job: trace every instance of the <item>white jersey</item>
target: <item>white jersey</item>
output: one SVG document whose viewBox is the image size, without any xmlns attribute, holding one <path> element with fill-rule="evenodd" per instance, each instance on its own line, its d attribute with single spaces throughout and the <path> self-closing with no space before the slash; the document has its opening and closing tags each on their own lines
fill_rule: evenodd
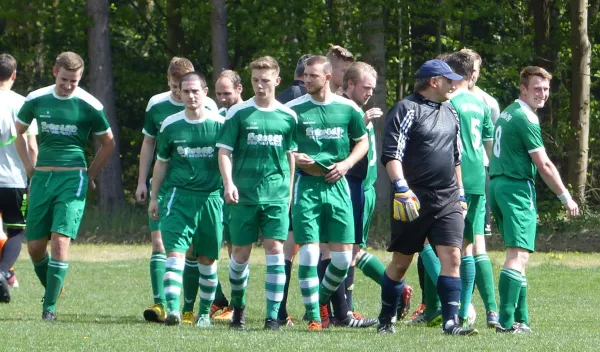
<svg viewBox="0 0 600 352">
<path fill-rule="evenodd" d="M 0 188 L 26 188 L 27 184 L 27 175 L 19 156 L 14 142 L 17 136 L 17 132 L 15 126 L 17 115 L 25 100 L 24 97 L 10 90 L 0 90 Z M 38 124 L 33 120 L 28 129 L 26 134 L 33 135 L 38 135 Z"/>
<path fill-rule="evenodd" d="M 219 111 L 219 109 L 215 101 L 209 97 L 208 96 L 206 97 L 204 102 L 205 108 L 213 112 L 218 113 Z"/>
<path fill-rule="evenodd" d="M 495 125 L 497 120 L 500 115 L 500 109 L 497 100 L 487 93 L 478 87 L 474 87 L 476 88 L 471 92 L 479 99 L 489 108 L 490 112 L 490 116 L 493 123 Z M 489 166 L 489 160 L 486 153 L 484 151 L 484 164 L 486 167 Z"/>
</svg>

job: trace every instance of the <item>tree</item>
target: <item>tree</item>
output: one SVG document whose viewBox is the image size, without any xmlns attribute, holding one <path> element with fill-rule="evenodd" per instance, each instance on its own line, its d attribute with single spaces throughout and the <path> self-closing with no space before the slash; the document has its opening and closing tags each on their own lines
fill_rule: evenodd
<svg viewBox="0 0 600 352">
<path fill-rule="evenodd" d="M 184 56 L 187 54 L 184 33 L 182 25 L 182 7 L 181 0 L 167 0 L 167 13 L 166 17 L 167 25 L 167 44 L 170 52 L 175 55 Z"/>
<path fill-rule="evenodd" d="M 211 19 L 212 47 L 213 79 L 215 82 L 221 71 L 229 68 L 228 47 L 227 11 L 226 7 L 225 0 L 212 0 Z"/>
<path fill-rule="evenodd" d="M 590 109 L 590 80 L 591 48 L 587 32 L 588 18 L 587 0 L 571 0 L 571 35 L 572 69 L 571 110 L 570 109 L 572 131 L 573 135 L 571 152 L 569 156 L 569 182 L 573 185 L 575 198 L 581 203 L 585 203 L 585 189 L 587 177 Z"/>
<path fill-rule="evenodd" d="M 116 108 L 114 92 L 113 74 L 109 32 L 109 0 L 86 0 L 87 15 L 91 20 L 91 25 L 88 29 L 88 53 L 90 60 L 90 91 L 104 106 L 104 110 L 111 127 L 116 143 L 115 151 L 111 156 L 99 175 L 98 194 L 98 203 L 102 210 L 115 210 L 124 204 L 124 194 L 121 176 L 122 172 L 119 150 L 119 142 L 120 133 L 116 115 Z"/>
</svg>

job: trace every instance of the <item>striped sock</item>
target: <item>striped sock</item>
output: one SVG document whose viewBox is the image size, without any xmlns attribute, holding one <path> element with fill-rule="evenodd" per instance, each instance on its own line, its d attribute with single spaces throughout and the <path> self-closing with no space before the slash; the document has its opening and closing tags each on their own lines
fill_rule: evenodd
<svg viewBox="0 0 600 352">
<path fill-rule="evenodd" d="M 163 279 L 164 280 L 166 257 L 166 252 L 153 252 L 150 259 L 150 274 L 153 296 L 155 305 L 160 303 L 164 305 L 166 301 L 165 296 Z"/>
<path fill-rule="evenodd" d="M 48 265 L 47 276 L 46 280 L 47 284 L 44 297 L 43 310 L 49 310 L 56 313 L 56 303 L 63 285 L 64 281 L 69 265 L 67 261 L 63 261 L 51 259 Z"/>
<path fill-rule="evenodd" d="M 47 279 L 48 265 L 50 261 L 50 257 L 47 252 L 46 255 L 44 259 L 43 259 L 39 262 L 33 262 L 35 274 L 36 274 L 40 282 L 43 286 L 45 288 L 47 284 Z"/>
<path fill-rule="evenodd" d="M 215 298 L 218 283 L 217 270 L 217 262 L 215 261 L 212 265 L 208 265 L 198 264 L 199 272 L 199 286 L 200 292 L 199 315 L 205 315 L 209 314 L 211 306 Z"/>
<path fill-rule="evenodd" d="M 166 261 L 166 269 L 164 277 L 164 286 L 166 301 L 166 307 L 167 313 L 175 312 L 179 312 L 180 304 L 180 298 L 182 286 L 182 276 L 185 264 L 185 260 L 182 258 L 172 257 L 168 257 Z"/>
<path fill-rule="evenodd" d="M 230 303 L 236 308 L 242 308 L 246 306 L 245 294 L 247 286 L 249 275 L 249 263 L 247 262 L 241 264 L 236 262 L 232 257 L 229 263 L 229 278 L 231 289 L 231 299 Z"/>
<path fill-rule="evenodd" d="M 299 250 L 299 264 L 298 275 L 301 292 L 306 310 L 308 320 L 320 322 L 319 305 L 319 281 L 317 271 L 317 267 L 319 260 L 319 249 L 318 245 L 312 244 L 301 246 Z"/>
<path fill-rule="evenodd" d="M 184 269 L 183 274 L 183 293 L 184 297 L 183 312 L 191 312 L 194 310 L 194 306 L 199 287 L 198 285 L 200 274 L 198 267 L 199 264 L 195 258 L 187 258 L 186 256 Z"/>
<path fill-rule="evenodd" d="M 277 319 L 279 308 L 282 300 L 286 280 L 285 271 L 285 262 L 283 253 L 266 256 L 266 273 L 265 288 L 267 309 L 266 310 L 266 318 Z"/>
<path fill-rule="evenodd" d="M 499 316 L 500 323 L 503 328 L 510 329 L 514 323 L 515 319 L 515 309 L 519 301 L 520 291 L 522 287 L 522 277 L 520 272 L 513 269 L 503 268 L 500 273 L 499 282 L 500 307 Z"/>
<path fill-rule="evenodd" d="M 324 277 L 319 288 L 319 304 L 326 304 L 331 296 L 344 281 L 352 259 L 352 251 L 338 252 L 331 251 L 331 262 L 327 267 Z"/>
<path fill-rule="evenodd" d="M 360 258 L 356 264 L 359 269 L 362 270 L 365 275 L 370 278 L 374 281 L 381 286 L 384 274 L 386 268 L 384 264 L 376 257 L 369 253 L 364 253 Z"/>
<path fill-rule="evenodd" d="M 486 312 L 492 311 L 497 312 L 498 310 L 495 294 L 495 284 L 493 274 L 493 269 L 492 264 L 487 254 L 479 254 L 474 256 L 475 265 L 476 269 L 475 282 L 478 290 L 485 306 Z"/>
</svg>

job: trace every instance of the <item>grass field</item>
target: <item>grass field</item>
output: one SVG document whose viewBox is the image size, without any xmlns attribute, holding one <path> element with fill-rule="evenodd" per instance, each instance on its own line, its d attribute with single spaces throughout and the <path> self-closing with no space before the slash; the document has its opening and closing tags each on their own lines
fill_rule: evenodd
<svg viewBox="0 0 600 352">
<path fill-rule="evenodd" d="M 476 326 L 480 331 L 480 336 L 470 338 L 443 336 L 439 328 L 408 328 L 399 326 L 395 335 L 377 336 L 374 328 L 364 329 L 333 328 L 320 333 L 309 332 L 303 322 L 279 332 L 266 332 L 262 330 L 264 315 L 264 258 L 261 247 L 256 249 L 252 261 L 248 294 L 247 325 L 249 329 L 244 332 L 230 332 L 226 324 L 218 324 L 210 330 L 201 330 L 194 327 L 168 327 L 143 321 L 141 311 L 152 302 L 148 273 L 149 246 L 105 246 L 77 245 L 72 248 L 70 266 L 65 285 L 66 292 L 58 301 L 58 320 L 54 325 L 41 321 L 41 304 L 42 288 L 24 251 L 16 266 L 20 287 L 12 291 L 13 299 L 10 305 L 0 305 L 0 351 L 312 351 L 369 351 L 414 350 L 429 351 L 452 350 L 477 351 L 598 351 L 600 347 L 600 293 L 600 255 L 571 253 L 549 253 L 533 254 L 528 272 L 530 315 L 534 333 L 530 335 L 499 335 L 485 328 L 483 306 L 477 293 L 473 298 L 478 314 Z M 379 313 L 380 288 L 357 270 L 354 296 L 357 311 L 369 317 L 374 317 Z M 294 317 L 300 318 L 303 313 L 295 266 L 293 273 L 288 309 Z M 219 276 L 228 291 L 227 260 L 220 261 Z M 503 253 L 491 253 L 497 279 Z M 416 267 L 409 271 L 408 282 L 417 288 Z M 376 251 L 375 254 L 387 261 L 391 258 L 388 253 Z M 415 289 L 414 306 L 420 301 L 420 291 Z"/>
</svg>

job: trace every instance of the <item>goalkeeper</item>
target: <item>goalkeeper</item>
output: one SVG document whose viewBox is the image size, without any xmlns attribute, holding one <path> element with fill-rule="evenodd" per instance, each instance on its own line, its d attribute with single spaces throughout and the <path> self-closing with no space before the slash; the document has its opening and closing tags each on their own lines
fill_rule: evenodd
<svg viewBox="0 0 600 352">
<path fill-rule="evenodd" d="M 386 117 L 381 161 L 385 166 L 392 183 L 393 197 L 393 217 L 391 221 L 391 242 L 387 250 L 393 253 L 392 261 L 386 268 L 381 288 L 382 307 L 379 317 L 378 333 L 384 334 L 396 332 L 392 322 L 403 289 L 406 272 L 412 261 L 414 253 L 421 252 L 425 239 L 435 246 L 441 262 L 441 272 L 437 284 L 437 291 L 442 304 L 443 330 L 445 334 L 458 335 L 475 335 L 476 330 L 462 328 L 457 317 L 461 291 L 459 272 L 464 225 L 463 214 L 466 210 L 466 203 L 461 192 L 462 182 L 460 167 L 461 157 L 460 130 L 456 113 L 446 101 L 453 88 L 453 80 L 461 80 L 462 76 L 453 72 L 447 64 L 439 60 L 431 60 L 424 63 L 417 72 L 414 93 L 395 105 Z"/>
</svg>

